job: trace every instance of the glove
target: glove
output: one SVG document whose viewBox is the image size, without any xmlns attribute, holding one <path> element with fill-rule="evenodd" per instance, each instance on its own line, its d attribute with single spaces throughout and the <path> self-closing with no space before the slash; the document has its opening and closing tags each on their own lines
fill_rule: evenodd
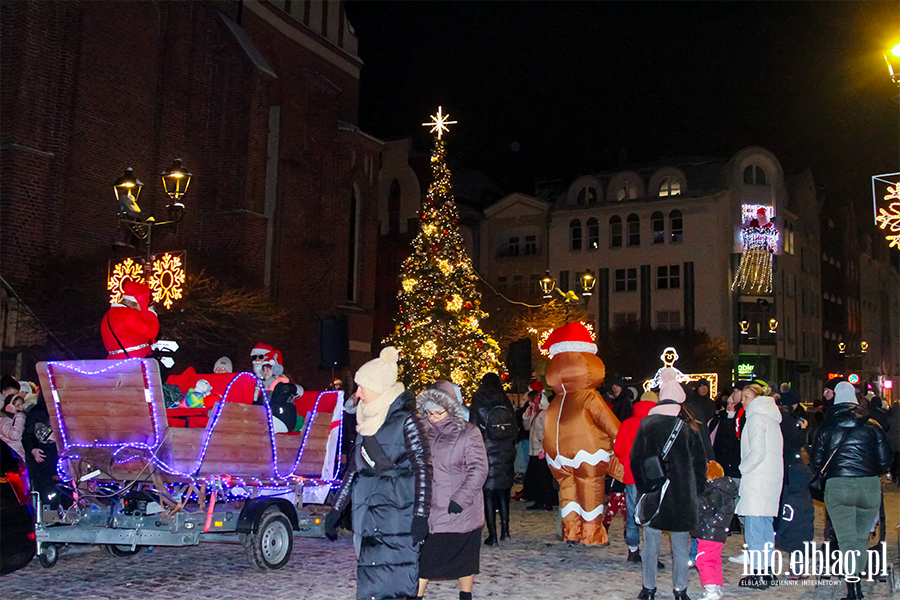
<svg viewBox="0 0 900 600">
<path fill-rule="evenodd" d="M 414 516 L 412 523 L 411 530 L 413 544 L 415 546 L 423 542 L 428 535 L 429 531 L 428 522 L 427 518 L 422 516 Z"/>
<path fill-rule="evenodd" d="M 458 514 L 463 512 L 463 508 L 456 502 L 451 500 L 448 507 L 448 513 L 453 514 Z"/>
<path fill-rule="evenodd" d="M 382 473 L 393 468 L 394 464 L 386 454 L 377 439 L 373 436 L 362 436 L 362 456 L 366 463 L 377 473 Z"/>
<path fill-rule="evenodd" d="M 338 523 L 341 513 L 333 508 L 326 516 L 324 522 L 324 529 L 325 535 L 331 542 L 336 541 L 338 537 Z"/>
</svg>

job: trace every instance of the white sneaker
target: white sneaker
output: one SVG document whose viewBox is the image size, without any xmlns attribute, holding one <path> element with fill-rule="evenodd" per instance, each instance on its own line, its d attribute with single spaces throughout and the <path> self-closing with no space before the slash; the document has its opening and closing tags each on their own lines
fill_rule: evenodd
<svg viewBox="0 0 900 600">
<path fill-rule="evenodd" d="M 722 586 L 713 584 L 704 586 L 705 594 L 698 600 L 718 600 L 723 599 Z"/>
<path fill-rule="evenodd" d="M 741 554 L 734 556 L 732 556 L 728 557 L 728 561 L 733 563 L 740 564 L 744 564 L 745 560 L 745 555 L 746 554 L 742 553 Z"/>
</svg>

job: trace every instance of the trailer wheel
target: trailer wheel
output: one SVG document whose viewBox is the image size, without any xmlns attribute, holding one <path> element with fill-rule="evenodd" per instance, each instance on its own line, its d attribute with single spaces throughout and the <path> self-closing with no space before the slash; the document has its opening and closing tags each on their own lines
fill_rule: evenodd
<svg viewBox="0 0 900 600">
<path fill-rule="evenodd" d="M 136 546 L 133 551 L 130 546 L 124 545 L 104 544 L 102 546 L 104 553 L 110 556 L 118 558 L 131 557 L 135 555 L 143 549 L 143 546 Z"/>
<path fill-rule="evenodd" d="M 41 566 L 45 568 L 52 568 L 57 563 L 58 555 L 58 549 L 56 545 L 52 543 L 42 544 L 42 550 L 38 557 Z"/>
<path fill-rule="evenodd" d="M 240 539 L 246 553 L 251 566 L 257 571 L 276 570 L 285 566 L 291 557 L 293 544 L 293 534 L 290 520 L 275 506 L 268 508 L 262 516 L 256 532 L 240 534 Z"/>
</svg>

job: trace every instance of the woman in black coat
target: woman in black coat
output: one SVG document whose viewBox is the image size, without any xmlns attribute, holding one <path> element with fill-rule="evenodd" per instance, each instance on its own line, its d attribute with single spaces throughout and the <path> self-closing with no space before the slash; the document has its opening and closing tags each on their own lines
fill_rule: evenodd
<svg viewBox="0 0 900 600">
<path fill-rule="evenodd" d="M 671 374 L 671 381 L 664 370 L 659 402 L 640 423 L 630 455 L 631 467 L 638 493 L 642 495 L 651 491 L 651 474 L 646 471 L 645 459 L 661 456 L 664 447 L 680 421 L 681 425 L 663 464 L 668 483 L 660 497 L 656 492 L 639 499 L 638 515 L 652 513 L 658 505 L 659 510 L 644 526 L 644 543 L 641 555 L 643 586 L 638 599 L 651 600 L 655 597 L 659 547 L 663 531 L 669 531 L 673 555 L 673 587 L 676 600 L 687 599 L 691 544 L 690 533 L 698 524 L 698 494 L 703 492 L 706 482 L 706 454 L 697 423 L 680 406 L 685 397 L 684 391 Z M 651 500 L 655 500 L 654 505 L 642 506 Z"/>
<path fill-rule="evenodd" d="M 357 558 L 357 599 L 416 598 L 418 587 L 419 544 L 428 536 L 428 519 L 431 503 L 432 470 L 429 447 L 422 419 L 415 407 L 415 398 L 396 380 L 398 352 L 389 346 L 381 354 L 361 367 L 355 377 L 361 402 L 357 412 L 357 438 L 339 494 L 325 521 L 326 536 L 333 540 L 337 539 L 337 524 L 352 495 L 353 540 Z"/>
<path fill-rule="evenodd" d="M 488 537 L 485 541 L 485 545 L 497 545 L 495 511 L 499 511 L 501 524 L 501 540 L 509 538 L 509 511 L 510 493 L 515 477 L 514 467 L 518 430 L 515 419 L 515 412 L 509 399 L 503 390 L 501 381 L 497 373 L 488 373 L 483 376 L 479 387 L 473 395 L 470 411 L 470 422 L 479 427 L 483 437 L 488 458 L 489 468 L 488 475 L 483 490 Z"/>
</svg>

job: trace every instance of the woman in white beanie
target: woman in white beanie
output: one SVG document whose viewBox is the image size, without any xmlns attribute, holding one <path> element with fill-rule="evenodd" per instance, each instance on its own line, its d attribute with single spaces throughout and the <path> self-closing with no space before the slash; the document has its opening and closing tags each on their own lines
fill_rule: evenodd
<svg viewBox="0 0 900 600">
<path fill-rule="evenodd" d="M 357 599 L 415 598 L 418 590 L 419 544 L 428 536 L 428 518 L 431 505 L 432 470 L 429 446 L 422 418 L 416 410 L 415 399 L 397 379 L 398 352 L 393 346 L 381 350 L 379 357 L 364 364 L 355 375 L 360 403 L 357 412 L 357 441 L 350 457 L 341 489 L 325 522 L 326 537 L 334 541 L 337 537 L 337 522 L 352 496 L 353 539 L 357 558 Z"/>
</svg>

